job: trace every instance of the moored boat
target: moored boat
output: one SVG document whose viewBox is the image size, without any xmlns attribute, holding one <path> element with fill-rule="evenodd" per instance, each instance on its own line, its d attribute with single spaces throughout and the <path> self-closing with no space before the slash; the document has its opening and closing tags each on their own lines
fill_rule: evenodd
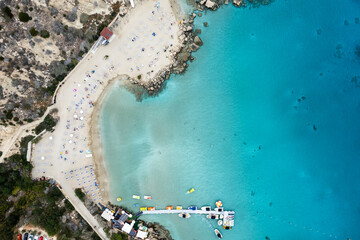
<svg viewBox="0 0 360 240">
<path fill-rule="evenodd" d="M 231 226 L 223 226 L 223 229 L 227 230 L 231 230 Z"/>
<path fill-rule="evenodd" d="M 140 199 L 140 196 L 136 195 L 132 195 L 132 198 L 136 199 Z"/>
<path fill-rule="evenodd" d="M 176 210 L 182 210 L 182 206 L 176 206 Z"/>
<path fill-rule="evenodd" d="M 216 237 L 217 235 L 218 239 L 222 239 L 222 235 L 218 229 L 216 229 L 214 230 Z"/>
<path fill-rule="evenodd" d="M 173 206 L 168 206 L 167 205 L 166 210 L 173 210 Z"/>
<path fill-rule="evenodd" d="M 212 214 L 208 214 L 206 217 L 209 219 L 219 219 L 219 215 Z"/>
<path fill-rule="evenodd" d="M 218 208 L 222 207 L 223 205 L 222 201 L 218 200 L 215 204 Z"/>
<path fill-rule="evenodd" d="M 181 218 L 189 218 L 192 216 L 188 213 L 181 213 L 177 215 Z"/>
<path fill-rule="evenodd" d="M 187 193 L 188 194 L 189 194 L 195 191 L 195 190 L 196 189 L 192 188 L 188 190 Z"/>
<path fill-rule="evenodd" d="M 148 207 L 148 211 L 154 211 L 155 209 L 155 207 Z"/>
<path fill-rule="evenodd" d="M 118 197 L 117 200 L 119 202 L 122 200 L 121 197 Z"/>
<path fill-rule="evenodd" d="M 191 206 L 187 208 L 190 210 L 197 210 L 197 207 L 195 206 Z"/>
<path fill-rule="evenodd" d="M 140 211 L 147 211 L 147 207 L 142 207 L 141 206 Z"/>
<path fill-rule="evenodd" d="M 200 208 L 202 209 L 200 210 L 207 211 L 211 211 L 211 207 L 209 206 L 205 206 Z"/>
<path fill-rule="evenodd" d="M 153 198 L 150 196 L 146 196 L 145 194 L 144 199 L 151 200 Z"/>
<path fill-rule="evenodd" d="M 220 227 L 223 223 L 223 221 L 222 220 L 218 220 L 218 224 Z"/>
</svg>

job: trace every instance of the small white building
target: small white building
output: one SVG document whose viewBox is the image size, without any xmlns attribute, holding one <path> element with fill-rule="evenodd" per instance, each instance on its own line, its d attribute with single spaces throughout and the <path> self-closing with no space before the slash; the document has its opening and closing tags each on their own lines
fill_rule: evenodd
<svg viewBox="0 0 360 240">
<path fill-rule="evenodd" d="M 112 221 L 110 220 L 114 219 L 114 217 L 112 211 L 106 208 L 101 215 L 101 217 L 102 217 L 108 221 Z"/>
<path fill-rule="evenodd" d="M 122 231 L 123 231 L 128 234 L 130 234 L 131 231 L 135 223 L 135 221 L 132 221 L 131 224 L 125 223 L 122 229 Z"/>
<path fill-rule="evenodd" d="M 144 231 L 138 230 L 137 233 L 136 237 L 142 239 L 146 239 L 148 234 L 149 233 Z"/>
</svg>

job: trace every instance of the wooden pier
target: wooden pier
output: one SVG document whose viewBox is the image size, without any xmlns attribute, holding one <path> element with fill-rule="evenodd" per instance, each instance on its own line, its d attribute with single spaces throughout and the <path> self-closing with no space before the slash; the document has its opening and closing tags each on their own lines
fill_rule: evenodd
<svg viewBox="0 0 360 240">
<path fill-rule="evenodd" d="M 203 210 L 194 210 L 184 209 L 178 210 L 174 209 L 172 210 L 150 210 L 142 211 L 142 214 L 179 214 L 183 213 L 196 214 L 202 214 L 221 215 L 233 215 L 236 213 L 233 211 L 219 211 L 213 210 L 209 211 Z"/>
</svg>

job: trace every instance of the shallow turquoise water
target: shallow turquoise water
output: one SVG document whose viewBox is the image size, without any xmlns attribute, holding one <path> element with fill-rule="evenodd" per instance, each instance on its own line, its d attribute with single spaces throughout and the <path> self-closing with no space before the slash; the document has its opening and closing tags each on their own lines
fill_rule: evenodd
<svg viewBox="0 0 360 240">
<path fill-rule="evenodd" d="M 360 146 L 360 76 L 358 82 L 351 79 L 360 75 L 360 59 L 355 53 L 355 47 L 360 44 L 360 24 L 356 24 L 356 18 L 360 18 L 360 2 L 352 0 L 316 1 L 306 2 L 298 0 L 288 1 L 279 0 L 270 5 L 256 9 L 237 9 L 230 6 L 196 19 L 196 23 L 202 30 L 203 47 L 194 55 L 195 59 L 184 76 L 173 76 L 167 83 L 167 87 L 158 97 L 146 99 L 142 102 L 136 102 L 135 97 L 122 88 L 114 88 L 108 95 L 101 114 L 101 130 L 107 167 L 111 180 L 112 200 L 121 195 L 124 205 L 136 211 L 133 204 L 163 208 L 168 205 L 214 205 L 215 200 L 222 199 L 225 208 L 235 210 L 235 228 L 230 231 L 221 230 L 225 239 L 283 239 L 360 239 L 359 225 L 360 221 Z M 152 216 L 144 219 L 162 223 L 169 229 L 175 239 L 216 239 L 212 229 L 216 226 L 216 222 L 210 222 L 199 216 L 184 220 L 174 216 Z M 136 201 L 131 198 L 132 194 L 153 196 L 151 201 Z M 184 193 L 192 186 L 197 190 L 188 196 Z M 204 20 L 210 24 L 208 28 L 201 27 Z"/>
</svg>

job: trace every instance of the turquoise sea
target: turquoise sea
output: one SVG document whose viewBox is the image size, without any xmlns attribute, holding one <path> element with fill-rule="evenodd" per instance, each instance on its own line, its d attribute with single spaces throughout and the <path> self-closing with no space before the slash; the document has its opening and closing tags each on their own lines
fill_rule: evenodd
<svg viewBox="0 0 360 240">
<path fill-rule="evenodd" d="M 360 11 L 360 1 L 354 0 L 311 1 L 291 0 L 277 0 L 270 5 L 251 9 L 239 9 L 230 5 L 196 19 L 196 26 L 202 29 L 201 37 L 205 44 L 194 54 L 195 60 L 184 75 L 172 76 L 159 96 L 137 102 L 132 94 L 120 87 L 112 88 L 106 98 L 101 114 L 101 131 L 107 168 L 111 182 L 112 199 L 116 203 L 116 197 L 121 195 L 123 205 L 135 211 L 134 204 L 164 208 L 168 205 L 198 206 L 209 205 L 214 206 L 216 200 L 222 200 L 226 210 L 236 210 L 234 229 L 227 231 L 219 228 L 225 239 L 235 240 L 276 239 L 284 240 L 323 239 L 360 239 L 360 46 Z M 163 215 L 142 217 L 146 220 L 159 222 L 167 227 L 175 240 L 201 240 L 216 239 L 212 229 L 218 225 L 202 216 L 193 216 L 189 219 L 181 219 L 177 216 Z M 132 194 L 152 196 L 152 200 L 131 200 Z M 191 186 L 197 190 L 191 194 L 184 194 Z M 207 28 L 203 27 L 204 20 L 210 24 Z"/>
</svg>

